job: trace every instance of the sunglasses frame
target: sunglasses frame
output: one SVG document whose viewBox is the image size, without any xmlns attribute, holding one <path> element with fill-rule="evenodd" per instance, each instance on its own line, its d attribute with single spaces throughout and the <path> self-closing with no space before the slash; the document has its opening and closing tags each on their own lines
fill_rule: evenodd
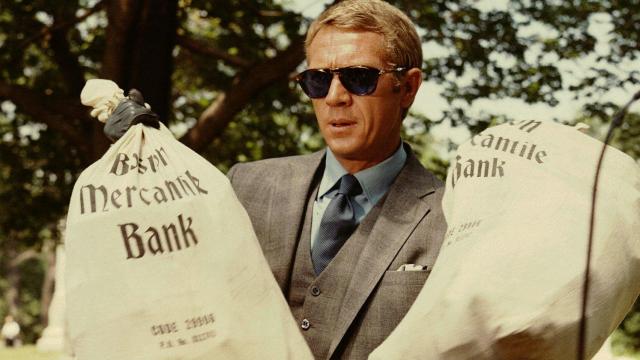
<svg viewBox="0 0 640 360">
<path fill-rule="evenodd" d="M 337 74 L 339 80 L 344 88 L 350 93 L 357 96 L 364 96 L 372 94 L 376 89 L 380 76 L 387 73 L 394 73 L 408 71 L 408 67 L 398 67 L 390 69 L 379 69 L 374 67 L 361 65 L 355 65 L 351 66 L 334 68 L 316 68 L 304 70 L 295 76 L 295 80 L 300 86 L 306 95 L 313 99 L 318 99 L 326 97 L 330 88 L 335 74 Z M 342 79 L 344 70 L 349 69 L 364 69 L 377 71 L 375 81 L 375 83 L 370 91 L 365 92 L 361 94 L 354 92 L 346 86 Z M 327 92 L 322 96 L 312 97 L 306 90 L 302 83 L 304 74 L 308 72 L 322 72 L 331 74 L 331 79 L 327 88 Z"/>
</svg>

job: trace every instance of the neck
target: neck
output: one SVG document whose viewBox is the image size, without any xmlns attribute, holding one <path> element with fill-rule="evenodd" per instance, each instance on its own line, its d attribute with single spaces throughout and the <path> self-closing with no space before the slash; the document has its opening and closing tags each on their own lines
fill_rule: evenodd
<svg viewBox="0 0 640 360">
<path fill-rule="evenodd" d="M 389 150 L 376 154 L 377 156 L 364 159 L 342 157 L 334 154 L 336 158 L 340 164 L 348 173 L 353 174 L 366 169 L 374 166 L 382 162 L 394 154 L 398 150 L 398 146 L 400 146 L 400 141 L 399 139 L 395 146 Z"/>
</svg>

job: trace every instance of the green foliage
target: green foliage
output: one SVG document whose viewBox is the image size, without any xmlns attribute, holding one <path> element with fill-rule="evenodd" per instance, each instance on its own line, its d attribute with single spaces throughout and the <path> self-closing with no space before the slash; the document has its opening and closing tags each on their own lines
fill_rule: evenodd
<svg viewBox="0 0 640 360">
<path fill-rule="evenodd" d="M 640 83 L 640 71 L 632 69 L 627 72 L 616 70 L 618 64 L 637 59 L 640 52 L 640 14 L 637 10 L 639 4 L 637 0 L 603 1 L 510 0 L 505 8 L 492 8 L 488 12 L 477 9 L 477 1 L 415 1 L 399 0 L 394 2 L 407 11 L 420 27 L 424 28 L 423 43 L 436 44 L 446 53 L 441 57 L 426 53 L 425 69 L 426 79 L 439 81 L 445 88 L 444 95 L 451 106 L 442 117 L 452 120 L 454 125 L 473 125 L 488 119 L 470 118 L 463 109 L 477 99 L 519 98 L 529 103 L 543 102 L 553 106 L 558 105 L 557 91 L 570 90 L 576 95 L 596 99 L 611 89 Z M 596 63 L 587 71 L 570 71 L 569 76 L 575 76 L 579 81 L 575 83 L 560 74 L 559 65 L 564 60 L 578 60 L 588 56 L 596 57 Z M 598 23 L 612 26 L 610 36 L 606 40 L 611 52 L 596 51 L 596 40 L 590 30 L 591 25 Z M 605 116 L 613 107 L 611 103 L 595 100 L 586 106 L 585 111 L 590 115 Z M 494 114 L 486 114 L 489 119 Z"/>
<path fill-rule="evenodd" d="M 636 113 L 629 113 L 624 119 L 620 128 L 616 129 L 613 134 L 610 145 L 620 150 L 639 162 L 640 160 L 640 114 Z M 594 137 L 603 141 L 609 128 L 609 123 L 608 119 L 603 121 L 601 117 L 592 117 L 586 116 L 574 121 L 584 123 L 590 126 L 588 133 Z"/>
<path fill-rule="evenodd" d="M 630 114 L 625 119 L 620 129 L 617 133 L 617 135 L 614 139 L 615 143 L 613 144 L 618 144 L 620 150 L 626 153 L 636 160 L 640 159 L 640 114 Z"/>
<path fill-rule="evenodd" d="M 24 343 L 35 343 L 40 336 L 44 328 L 40 318 L 41 314 L 40 300 L 41 294 L 41 289 L 44 276 L 44 265 L 42 261 L 38 259 L 33 259 L 21 265 L 19 270 L 21 275 L 20 290 L 20 312 L 15 320 L 21 325 L 22 331 L 21 338 Z"/>
<path fill-rule="evenodd" d="M 403 141 L 411 145 L 418 158 L 422 164 L 444 182 L 449 164 L 447 160 L 442 159 L 442 154 L 438 153 L 434 144 L 434 138 L 429 132 L 429 128 L 435 123 L 422 114 L 410 112 L 408 117 L 403 121 L 402 137 Z M 453 145 L 450 141 L 447 145 L 451 151 Z"/>
<path fill-rule="evenodd" d="M 317 124 L 310 116 L 291 114 L 257 113 L 251 107 L 241 112 L 241 118 L 231 123 L 220 138 L 215 140 L 211 147 L 203 155 L 224 172 L 237 162 L 242 162 L 260 159 L 308 153 L 319 150 L 324 146 L 324 142 L 317 129 Z M 256 117 L 260 121 L 255 121 Z"/>
<path fill-rule="evenodd" d="M 0 115 L 0 129 L 4 129 L 4 137 L 0 144 L 0 218 L 0 268 L 3 272 L 2 279 L 13 259 L 22 253 L 31 250 L 40 251 L 42 245 L 48 241 L 57 241 L 59 235 L 56 227 L 59 219 L 65 214 L 74 174 L 79 165 L 72 157 L 59 158 L 55 155 L 60 152 L 61 141 L 57 135 L 45 130 L 24 135 L 26 130 L 33 126 L 24 122 L 22 115 Z M 21 324 L 23 331 L 23 339 L 28 342 L 34 342 L 42 331 L 40 302 L 44 265 L 40 259 L 36 258 L 25 262 L 19 265 L 20 281 L 18 285 L 20 290 L 18 300 L 20 311 L 17 315 L 17 321 Z M 5 294 L 11 285 L 4 279 L 0 283 L 0 293 Z M 7 314 L 8 308 L 1 298 L 0 314 Z M 7 127 L 12 127 L 11 131 L 6 130 Z"/>
<path fill-rule="evenodd" d="M 621 352 L 632 353 L 640 353 L 640 299 L 637 299 L 632 309 L 627 316 L 626 316 L 613 339 L 613 346 L 621 350 Z"/>
</svg>

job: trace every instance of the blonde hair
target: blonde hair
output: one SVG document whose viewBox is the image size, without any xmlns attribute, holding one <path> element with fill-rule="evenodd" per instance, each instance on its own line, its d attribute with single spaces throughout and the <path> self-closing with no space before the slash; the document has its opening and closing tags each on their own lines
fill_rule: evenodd
<svg viewBox="0 0 640 360">
<path fill-rule="evenodd" d="M 360 31 L 368 31 L 381 34 L 385 40 L 385 48 L 386 60 L 390 65 L 411 68 L 415 67 L 422 68 L 422 53 L 421 42 L 414 25 L 404 13 L 395 7 L 381 0 L 346 0 L 338 3 L 325 10 L 310 26 L 304 43 L 307 50 L 320 29 L 326 26 L 334 26 L 341 29 Z"/>
</svg>

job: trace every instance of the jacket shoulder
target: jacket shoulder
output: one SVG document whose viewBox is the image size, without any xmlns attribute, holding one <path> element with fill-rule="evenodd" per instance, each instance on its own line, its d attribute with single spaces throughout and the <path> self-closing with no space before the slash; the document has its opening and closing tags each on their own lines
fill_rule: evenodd
<svg viewBox="0 0 640 360">
<path fill-rule="evenodd" d="M 232 166 L 230 170 L 228 171 L 227 176 L 233 184 L 250 180 L 257 177 L 265 180 L 265 177 L 271 177 L 280 174 L 284 171 L 288 171 L 288 170 L 292 164 L 301 163 L 311 160 L 313 155 L 297 155 L 295 156 L 291 156 L 266 159 L 242 163 L 238 163 Z"/>
</svg>

